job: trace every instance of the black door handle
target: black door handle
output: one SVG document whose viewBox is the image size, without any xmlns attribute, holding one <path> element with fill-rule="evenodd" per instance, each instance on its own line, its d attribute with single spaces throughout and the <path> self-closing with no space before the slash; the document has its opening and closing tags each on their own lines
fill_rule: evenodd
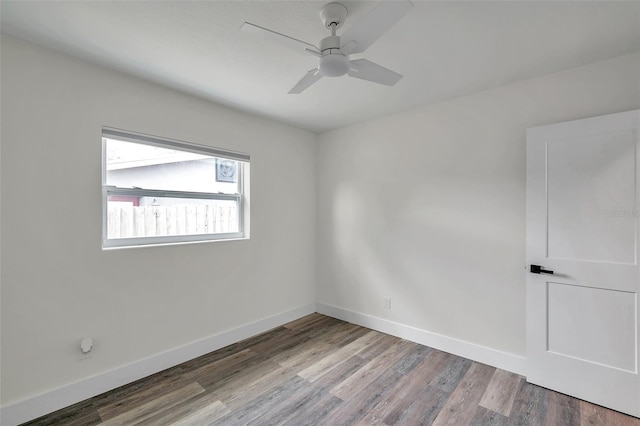
<svg viewBox="0 0 640 426">
<path fill-rule="evenodd" d="M 530 272 L 536 274 L 544 273 L 549 274 L 554 274 L 554 272 L 555 271 L 542 269 L 543 268 L 539 265 L 532 265 L 534 264 L 530 265 Z"/>
</svg>

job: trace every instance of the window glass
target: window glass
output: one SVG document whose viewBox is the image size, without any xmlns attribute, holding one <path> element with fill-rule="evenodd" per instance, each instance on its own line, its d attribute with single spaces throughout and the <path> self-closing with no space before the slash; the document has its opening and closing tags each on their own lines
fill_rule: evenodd
<svg viewBox="0 0 640 426">
<path fill-rule="evenodd" d="M 249 162 L 233 159 L 239 154 L 213 155 L 209 152 L 226 154 L 217 149 L 202 148 L 202 152 L 198 152 L 198 147 L 183 144 L 185 149 L 176 146 L 176 142 L 167 142 L 167 146 L 162 146 L 162 140 L 133 142 L 135 135 L 122 140 L 103 133 L 103 206 L 103 248 L 154 244 L 214 240 L 246 237 L 244 231 L 246 227 L 244 211 L 245 195 L 248 183 L 245 175 Z"/>
<path fill-rule="evenodd" d="M 138 188 L 181 191 L 235 193 L 239 192 L 237 175 L 238 165 L 237 161 L 205 155 L 148 145 L 105 138 L 106 144 L 106 184 L 124 188 Z"/>
</svg>

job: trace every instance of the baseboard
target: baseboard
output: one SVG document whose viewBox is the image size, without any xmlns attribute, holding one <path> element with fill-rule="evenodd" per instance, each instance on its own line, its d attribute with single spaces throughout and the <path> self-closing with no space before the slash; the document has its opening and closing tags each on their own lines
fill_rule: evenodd
<svg viewBox="0 0 640 426">
<path fill-rule="evenodd" d="M 414 327 L 322 303 L 317 302 L 317 312 L 329 316 L 411 341 L 485 364 L 518 374 L 525 375 L 526 367 L 526 357 L 505 352 L 457 339 L 420 329 Z"/>
<path fill-rule="evenodd" d="M 171 367 L 282 325 L 316 311 L 315 302 L 291 310 L 268 317 L 203 339 L 150 357 L 98 375 L 49 391 L 34 397 L 5 406 L 0 409 L 0 423 L 4 426 L 15 426 L 108 391 Z"/>
<path fill-rule="evenodd" d="M 0 423 L 4 426 L 15 426 L 145 377 L 247 338 L 251 337 L 309 314 L 316 312 L 402 338 L 518 374 L 525 375 L 526 358 L 520 356 L 449 337 L 410 326 L 319 302 L 306 305 L 247 324 L 165 352 L 153 356 L 113 370 L 55 389 L 25 400 L 8 405 L 0 409 Z"/>
</svg>

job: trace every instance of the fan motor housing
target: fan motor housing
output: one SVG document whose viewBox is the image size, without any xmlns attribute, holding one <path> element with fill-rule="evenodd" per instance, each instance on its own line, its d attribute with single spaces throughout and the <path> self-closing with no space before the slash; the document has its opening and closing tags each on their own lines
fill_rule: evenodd
<svg viewBox="0 0 640 426">
<path fill-rule="evenodd" d="M 343 5 L 339 3 L 330 3 L 321 8 L 320 15 L 325 27 L 332 30 L 332 35 L 322 39 L 320 43 L 320 49 L 322 56 L 320 57 L 319 70 L 322 75 L 328 77 L 336 77 L 344 75 L 349 71 L 349 60 L 348 55 L 343 54 L 340 48 L 341 44 L 340 37 L 335 35 L 335 30 L 341 27 L 348 14 L 347 8 Z"/>
<path fill-rule="evenodd" d="M 322 75 L 328 77 L 337 77 L 346 74 L 349 70 L 349 62 L 348 57 L 344 55 L 337 49 L 330 49 L 320 58 L 319 65 L 319 70 Z"/>
<path fill-rule="evenodd" d="M 320 43 L 320 51 L 323 52 L 326 50 L 331 49 L 340 49 L 340 37 L 338 36 L 330 36 L 323 38 Z"/>
</svg>

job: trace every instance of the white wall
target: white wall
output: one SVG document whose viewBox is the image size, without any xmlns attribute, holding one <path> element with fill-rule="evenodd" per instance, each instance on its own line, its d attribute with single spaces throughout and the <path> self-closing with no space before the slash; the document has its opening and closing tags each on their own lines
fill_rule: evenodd
<svg viewBox="0 0 640 426">
<path fill-rule="evenodd" d="M 317 302 L 368 315 L 520 356 L 525 355 L 525 129 L 533 126 L 640 108 L 640 57 L 633 54 L 464 97 L 323 134 L 318 139 L 318 221 Z M 383 309 L 383 297 L 392 297 L 392 310 Z"/>
<path fill-rule="evenodd" d="M 2 269 L 2 405 L 6 405 L 260 319 L 314 302 L 315 298 L 315 134 L 239 112 L 2 36 Z M 106 251 L 101 251 L 101 129 L 103 125 L 250 153 L 251 157 L 251 240 L 224 242 Z M 92 359 L 77 361 L 79 338 L 92 335 L 96 340 Z"/>
</svg>

